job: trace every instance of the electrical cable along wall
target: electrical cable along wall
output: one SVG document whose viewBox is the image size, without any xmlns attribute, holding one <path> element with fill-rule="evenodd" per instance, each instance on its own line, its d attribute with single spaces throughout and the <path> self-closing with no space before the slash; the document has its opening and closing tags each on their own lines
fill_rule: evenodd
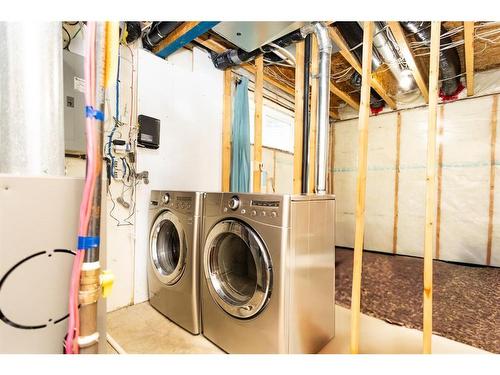
<svg viewBox="0 0 500 375">
<path fill-rule="evenodd" d="M 109 277 L 102 273 L 99 260 L 100 254 L 99 250 L 101 235 L 101 208 L 103 129 L 104 115 L 104 91 L 111 80 L 113 63 L 116 59 L 115 48 L 119 43 L 118 32 L 118 23 L 109 22 L 105 23 L 98 23 L 89 21 L 86 26 L 85 33 L 84 69 L 85 85 L 85 122 L 87 141 L 87 166 L 84 190 L 80 210 L 77 251 L 74 260 L 70 283 L 68 328 L 65 343 L 65 354 L 94 354 L 98 353 L 99 334 L 97 324 L 98 316 L 98 301 L 101 295 L 101 287 L 103 291 L 102 297 L 106 296 Z"/>
</svg>

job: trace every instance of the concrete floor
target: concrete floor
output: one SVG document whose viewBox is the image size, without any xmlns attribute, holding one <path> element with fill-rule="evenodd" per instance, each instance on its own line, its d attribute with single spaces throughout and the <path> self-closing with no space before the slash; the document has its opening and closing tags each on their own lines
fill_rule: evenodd
<svg viewBox="0 0 500 375">
<path fill-rule="evenodd" d="M 176 325 L 150 306 L 148 302 L 143 303 L 121 309 L 107 314 L 107 331 L 122 348 L 129 354 L 184 354 L 189 353 L 193 354 L 214 353 L 219 354 L 223 352 L 201 335 L 194 335 Z"/>
<path fill-rule="evenodd" d="M 154 309 L 147 302 L 108 313 L 107 318 L 107 331 L 121 347 L 129 354 L 222 354 L 222 351 L 201 335 L 194 336 L 166 318 Z M 361 321 L 360 352 L 368 354 L 416 354 L 421 352 L 422 338 L 422 332 L 417 330 L 389 324 L 381 320 L 362 314 Z M 349 353 L 349 343 L 350 311 L 337 305 L 336 310 L 336 337 L 319 352 L 322 354 L 344 354 Z M 433 334 L 433 353 L 438 354 L 450 353 L 459 354 L 488 353 L 479 349 L 438 336 Z M 118 354 L 113 348 L 108 342 L 108 354 Z"/>
</svg>

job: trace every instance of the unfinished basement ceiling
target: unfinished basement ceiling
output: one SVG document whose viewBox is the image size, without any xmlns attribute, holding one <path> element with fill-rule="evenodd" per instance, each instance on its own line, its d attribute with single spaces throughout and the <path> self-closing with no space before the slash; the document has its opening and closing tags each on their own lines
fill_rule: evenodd
<svg viewBox="0 0 500 375">
<path fill-rule="evenodd" d="M 300 27 L 300 23 L 294 22 L 279 22 L 275 23 L 263 22 L 223 22 L 201 38 L 205 40 L 213 40 L 226 49 L 238 47 L 250 49 L 260 43 L 266 43 L 277 38 L 265 39 L 275 30 L 288 25 L 287 32 L 292 31 L 294 26 Z M 500 44 L 497 40 L 500 33 L 500 22 L 475 22 L 474 51 L 474 72 L 480 72 L 500 67 Z M 359 103 L 359 86 L 353 85 L 352 79 L 356 71 L 334 43 L 331 66 L 331 82 L 342 92 L 352 97 L 355 102 Z M 385 61 L 383 62 L 373 73 L 374 78 L 380 82 L 388 97 L 392 99 L 397 103 L 400 96 L 408 93 L 419 94 L 419 90 L 415 87 L 405 92 Z M 463 27 L 463 22 L 447 21 L 442 24 L 446 34 L 442 34 L 442 40 L 449 35 L 452 45 L 442 45 L 442 48 L 456 48 L 460 61 L 460 76 L 465 82 L 465 60 Z M 294 67 L 268 63 L 264 66 L 264 73 L 278 82 L 293 90 L 295 85 L 295 71 Z M 404 32 L 411 50 L 421 71 L 427 72 L 429 67 L 429 49 L 425 43 L 416 41 L 412 33 Z M 275 24 L 274 29 L 270 27 L 265 33 L 266 34 L 247 42 L 239 41 L 236 35 L 238 28 L 247 32 L 258 25 L 259 31 L 262 24 Z M 330 109 L 332 114 L 349 105 L 333 92 L 330 98 Z M 382 22 L 384 26 L 381 31 L 387 34 L 389 40 L 398 51 L 400 47 L 395 42 L 394 37 L 386 23 Z M 335 28 L 337 23 L 330 23 L 330 28 Z M 355 48 L 362 48 L 362 43 Z M 405 60 L 401 57 L 403 65 Z"/>
<path fill-rule="evenodd" d="M 303 26 L 306 22 L 291 22 L 287 21 L 277 22 L 243 22 L 221 22 L 215 26 L 212 30 L 236 46 L 248 52 L 252 51 L 281 37 Z"/>
</svg>

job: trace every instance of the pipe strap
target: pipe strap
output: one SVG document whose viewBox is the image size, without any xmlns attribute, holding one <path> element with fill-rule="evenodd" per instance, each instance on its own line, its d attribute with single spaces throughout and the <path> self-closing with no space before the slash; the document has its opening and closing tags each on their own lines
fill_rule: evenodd
<svg viewBox="0 0 500 375">
<path fill-rule="evenodd" d="M 83 236 L 79 236 L 78 238 L 77 247 L 78 250 L 83 251 L 85 250 L 99 247 L 100 243 L 100 237 Z"/>
<path fill-rule="evenodd" d="M 94 332 L 93 334 L 86 336 L 79 336 L 77 340 L 79 348 L 85 348 L 93 345 L 99 341 L 99 332 Z"/>
</svg>

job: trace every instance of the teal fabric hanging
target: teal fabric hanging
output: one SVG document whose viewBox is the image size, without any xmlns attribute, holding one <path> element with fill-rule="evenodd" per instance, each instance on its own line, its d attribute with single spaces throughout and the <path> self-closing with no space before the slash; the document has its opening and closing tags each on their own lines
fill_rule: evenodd
<svg viewBox="0 0 500 375">
<path fill-rule="evenodd" d="M 248 79 L 244 76 L 236 86 L 233 104 L 232 129 L 231 169 L 230 188 L 233 192 L 250 192 L 250 134 L 249 111 L 248 88 Z"/>
</svg>

